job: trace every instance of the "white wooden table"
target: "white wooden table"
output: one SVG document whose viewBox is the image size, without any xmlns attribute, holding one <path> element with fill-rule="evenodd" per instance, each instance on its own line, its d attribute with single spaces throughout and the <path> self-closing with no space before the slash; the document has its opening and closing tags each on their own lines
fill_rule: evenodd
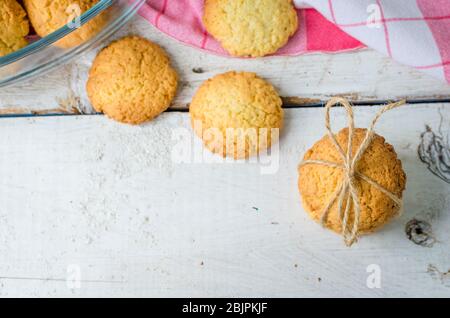
<svg viewBox="0 0 450 318">
<path fill-rule="evenodd" d="M 213 297 L 218 296 L 273 297 L 336 296 L 450 296 L 450 181 L 434 175 L 419 158 L 417 150 L 424 132 L 442 137 L 449 153 L 450 119 L 450 86 L 390 60 L 371 50 L 331 55 L 315 54 L 298 57 L 269 58 L 254 60 L 230 59 L 206 54 L 180 44 L 156 31 L 143 20 L 137 18 L 120 34 L 141 34 L 162 45 L 170 54 L 181 76 L 181 87 L 173 108 L 152 122 L 139 127 L 121 125 L 93 112 L 84 90 L 86 75 L 95 52 L 46 76 L 19 86 L 0 90 L 0 296 L 138 296 Z M 356 103 L 356 119 L 359 126 L 366 126 L 379 107 L 379 102 L 407 97 L 410 102 L 405 108 L 387 113 L 376 128 L 397 150 L 408 176 L 404 214 L 379 232 L 363 238 L 352 248 L 346 248 L 340 237 L 323 229 L 309 218 L 302 208 L 297 188 L 297 165 L 306 150 L 325 133 L 321 103 L 336 94 L 346 96 Z M 174 136 L 174 132 L 187 132 L 186 142 L 199 146 L 190 131 L 187 106 L 193 94 L 203 80 L 229 70 L 255 71 L 272 82 L 286 99 L 286 129 L 281 138 L 279 164 L 275 174 L 262 174 L 262 166 L 255 163 L 179 163 L 173 160 L 173 150 L 180 142 Z M 415 219 L 430 235 L 426 247 L 416 243 L 420 238 L 413 232 L 413 241 L 408 238 L 408 222 Z M 345 126 L 342 108 L 334 111 L 336 128 Z M 380 285 L 372 285 L 378 273 Z"/>
</svg>

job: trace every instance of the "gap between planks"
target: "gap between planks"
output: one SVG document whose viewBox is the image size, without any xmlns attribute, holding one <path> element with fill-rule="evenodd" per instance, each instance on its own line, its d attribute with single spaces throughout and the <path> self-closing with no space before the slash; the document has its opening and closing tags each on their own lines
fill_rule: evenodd
<svg viewBox="0 0 450 318">
<path fill-rule="evenodd" d="M 43 111 L 30 111 L 14 109 L 10 111 L 6 110 L 2 111 L 0 109 L 0 118 L 19 118 L 42 117 L 74 116 L 92 116 L 103 115 L 103 113 L 81 113 L 75 110 L 69 111 L 58 109 Z M 313 108 L 321 108 L 325 106 L 326 101 L 306 103 L 295 103 L 296 98 L 288 97 L 283 99 L 283 108 L 288 109 Z M 450 97 L 445 99 L 426 99 L 406 100 L 408 104 L 412 105 L 431 104 L 441 104 L 450 103 Z M 379 106 L 395 101 L 393 100 L 376 100 L 374 101 L 356 101 L 350 103 L 356 107 Z M 180 112 L 184 113 L 189 111 L 189 106 L 181 108 L 173 107 L 169 108 L 166 112 Z"/>
</svg>

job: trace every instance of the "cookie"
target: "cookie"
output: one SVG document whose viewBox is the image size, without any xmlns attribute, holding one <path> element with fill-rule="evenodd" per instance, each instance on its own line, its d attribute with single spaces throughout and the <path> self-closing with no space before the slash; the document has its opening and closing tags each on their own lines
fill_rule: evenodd
<svg viewBox="0 0 450 318">
<path fill-rule="evenodd" d="M 273 86 L 253 73 L 241 72 L 229 72 L 215 77 L 204 82 L 195 95 L 190 106 L 191 121 L 195 132 L 203 141 L 206 147 L 212 152 L 238 159 L 247 158 L 258 153 L 263 149 L 270 147 L 272 143 L 272 137 L 278 136 L 283 124 L 283 118 L 282 101 Z M 275 131 L 278 135 L 272 135 Z"/>
<path fill-rule="evenodd" d="M 251 0 L 241 1 L 219 0 L 205 0 L 203 22 L 207 30 L 231 55 L 245 57 L 259 57 L 275 53 L 279 49 L 285 45 L 290 37 L 298 30 L 298 16 L 291 0 Z"/>
<path fill-rule="evenodd" d="M 386 143 L 384 138 L 375 134 L 371 143 L 356 166 L 356 171 L 370 178 L 387 190 L 401 198 L 406 185 L 406 175 L 394 149 L 390 144 Z M 324 209 L 343 180 L 344 169 L 315 164 L 300 165 L 298 184 L 304 208 L 314 220 L 320 222 Z M 361 209 L 358 231 L 359 235 L 372 232 L 380 228 L 399 214 L 399 206 L 395 204 L 391 198 L 365 181 L 355 177 L 355 184 Z M 304 160 L 322 160 L 342 164 L 342 159 L 331 139 L 327 136 L 319 141 L 305 153 Z M 342 226 L 338 211 L 337 202 L 334 203 L 323 226 L 341 234 Z M 352 144 L 352 151 L 353 157 L 366 136 L 367 129 L 355 129 Z M 347 128 L 340 131 L 335 137 L 346 154 L 349 134 Z M 353 224 L 353 213 L 350 213 L 349 224 Z"/>
<path fill-rule="evenodd" d="M 168 108 L 176 94 L 178 79 L 176 71 L 171 67 L 169 58 L 163 49 L 146 39 L 134 36 L 129 36 L 114 42 L 100 52 L 95 59 L 89 74 L 87 85 L 87 93 L 92 104 L 97 111 L 103 112 L 109 117 L 122 123 L 139 124 L 152 119 L 157 116 Z"/>
<path fill-rule="evenodd" d="M 0 56 L 6 55 L 25 47 L 28 43 L 25 38 L 29 32 L 29 23 L 25 11 L 16 0 L 0 0 Z"/>
<path fill-rule="evenodd" d="M 78 17 L 99 2 L 98 0 L 55 0 L 51 1 L 45 0 L 24 0 L 24 5 L 28 13 L 32 25 L 39 36 L 44 37 L 59 29 L 70 22 L 75 18 Z M 86 42 L 98 33 L 102 29 L 106 22 L 105 12 L 103 13 L 55 43 L 56 46 L 63 48 L 70 48 Z"/>
</svg>

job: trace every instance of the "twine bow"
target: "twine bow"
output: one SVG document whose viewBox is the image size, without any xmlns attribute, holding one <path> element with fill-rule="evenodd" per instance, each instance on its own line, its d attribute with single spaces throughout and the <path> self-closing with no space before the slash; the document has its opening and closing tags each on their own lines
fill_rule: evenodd
<svg viewBox="0 0 450 318">
<path fill-rule="evenodd" d="M 337 199 L 338 201 L 338 210 L 342 225 L 342 233 L 346 245 L 350 246 L 357 240 L 360 218 L 361 207 L 358 200 L 359 196 L 355 183 L 356 178 L 363 180 L 389 197 L 401 210 L 402 206 L 402 201 L 399 197 L 382 186 L 372 179 L 361 173 L 356 170 L 356 166 L 371 143 L 374 135 L 374 127 L 381 116 L 386 112 L 405 104 L 405 100 L 389 104 L 382 108 L 376 115 L 368 129 L 364 139 L 361 144 L 354 157 L 352 159 L 352 144 L 354 133 L 354 116 L 351 104 L 347 99 L 339 97 L 334 97 L 325 106 L 325 115 L 326 127 L 330 139 L 342 158 L 343 164 L 336 163 L 322 160 L 305 160 L 299 165 L 317 164 L 337 168 L 344 170 L 344 176 L 342 182 L 332 195 L 330 200 L 323 210 L 321 217 L 321 224 L 324 225 L 332 206 Z M 345 108 L 347 113 L 349 134 L 348 139 L 347 153 L 346 154 L 337 141 L 335 135 L 332 131 L 330 123 L 330 109 L 337 104 L 341 105 Z M 352 226 L 350 230 L 348 223 L 351 203 L 353 203 L 354 214 Z M 346 202 L 345 209 L 343 207 L 344 200 Z"/>
</svg>

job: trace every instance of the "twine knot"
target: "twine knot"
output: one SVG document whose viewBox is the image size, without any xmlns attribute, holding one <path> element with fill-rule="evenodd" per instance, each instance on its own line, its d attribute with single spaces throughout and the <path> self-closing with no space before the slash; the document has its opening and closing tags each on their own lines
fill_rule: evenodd
<svg viewBox="0 0 450 318">
<path fill-rule="evenodd" d="M 359 202 L 359 195 L 355 183 L 356 179 L 361 179 L 368 183 L 386 195 L 401 209 L 402 207 L 402 200 L 395 194 L 385 188 L 372 179 L 357 171 L 356 166 L 371 143 L 374 135 L 374 128 L 381 115 L 388 111 L 406 104 L 405 100 L 389 104 L 384 107 L 377 113 L 367 131 L 365 137 L 356 152 L 354 157 L 352 157 L 352 143 L 354 135 L 354 116 L 352 107 L 350 103 L 347 99 L 340 97 L 334 97 L 325 105 L 325 125 L 331 141 L 336 148 L 342 159 L 342 164 L 321 160 L 304 160 L 299 166 L 311 164 L 315 164 L 342 169 L 345 173 L 341 183 L 333 194 L 324 209 L 321 216 L 321 225 L 325 225 L 328 215 L 335 201 L 338 200 L 338 211 L 342 224 L 342 233 L 346 245 L 350 246 L 357 241 L 359 227 L 361 208 Z M 344 151 L 337 141 L 330 124 L 330 111 L 332 107 L 339 104 L 343 106 L 347 113 L 349 134 L 348 135 L 348 141 L 347 152 Z M 349 229 L 350 206 L 353 205 L 353 224 Z"/>
<path fill-rule="evenodd" d="M 353 167 L 346 167 L 346 176 L 349 182 L 353 181 L 355 178 L 355 172 Z"/>
</svg>

